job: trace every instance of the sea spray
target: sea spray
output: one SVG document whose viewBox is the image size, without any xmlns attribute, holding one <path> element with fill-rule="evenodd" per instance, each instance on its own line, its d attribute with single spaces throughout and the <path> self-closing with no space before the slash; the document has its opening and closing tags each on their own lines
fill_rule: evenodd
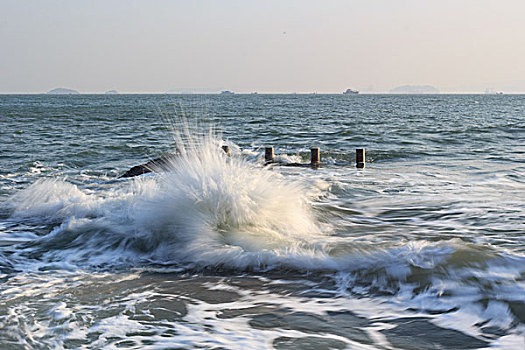
<svg viewBox="0 0 525 350">
<path fill-rule="evenodd" d="M 45 223 L 53 226 L 50 231 L 27 244 L 31 256 L 44 257 L 49 261 L 81 266 L 146 266 L 152 263 L 166 265 L 186 265 L 195 268 L 230 268 L 244 270 L 281 268 L 304 270 L 344 271 L 356 273 L 362 282 L 371 283 L 382 281 L 383 287 L 398 289 L 398 284 L 416 274 L 426 281 L 440 272 L 437 266 L 443 266 L 446 275 L 455 257 L 471 250 L 460 239 L 434 242 L 421 240 L 391 245 L 377 245 L 332 235 L 333 226 L 313 204 L 318 197 L 328 190 L 326 182 L 300 177 L 287 177 L 254 161 L 247 161 L 240 149 L 230 142 L 232 152 L 229 156 L 220 149 L 224 142 L 211 130 L 206 132 L 181 122 L 179 129 L 172 127 L 178 155 L 154 174 L 111 183 L 103 190 L 95 192 L 63 180 L 54 179 L 40 180 L 12 197 L 10 203 L 13 219 Z M 468 259 L 469 263 L 484 262 L 496 256 L 490 249 L 478 248 L 479 252 Z"/>
<path fill-rule="evenodd" d="M 525 330 L 525 263 L 523 251 L 524 176 L 522 144 L 524 99 L 519 96 L 390 96 L 368 95 L 355 100 L 333 95 L 259 95 L 229 97 L 208 95 L 80 96 L 66 99 L 40 95 L 0 96 L 3 121 L 0 191 L 0 342 L 4 348 L 191 348 L 303 348 L 310 347 L 372 349 L 402 348 L 423 349 L 522 349 Z M 268 170 L 271 181 L 300 187 L 302 202 L 315 229 L 298 234 L 279 226 L 227 218 L 226 212 L 210 216 L 206 206 L 189 208 L 201 216 L 175 220 L 168 206 L 169 178 L 156 173 L 135 179 L 117 179 L 123 170 L 163 151 L 176 151 L 156 110 L 178 104 L 189 106 L 189 112 L 207 109 L 210 122 L 220 124 L 225 136 L 242 147 L 242 153 L 228 140 L 233 159 L 240 157 L 254 170 L 263 167 L 262 154 L 255 144 L 274 145 L 283 162 L 297 152 L 304 157 L 311 146 L 321 146 L 326 164 L 317 170 L 276 166 Z M 373 161 L 364 172 L 343 164 L 353 163 L 355 148 L 366 146 Z M 228 164 L 220 149 L 224 141 L 216 137 L 214 151 Z M 260 241 L 261 235 L 280 239 Z"/>
<path fill-rule="evenodd" d="M 174 133 L 178 152 L 167 168 L 152 176 L 146 176 L 122 182 L 102 193 L 94 193 L 62 180 L 41 180 L 15 195 L 10 203 L 14 218 L 28 218 L 59 224 L 50 233 L 38 239 L 40 246 L 52 260 L 63 259 L 73 262 L 78 259 L 83 262 L 98 265 L 116 260 L 111 255 L 118 255 L 117 261 L 128 260 L 133 264 L 146 260 L 166 264 L 190 263 L 202 267 L 256 268 L 292 263 L 293 257 L 303 257 L 308 267 L 310 258 L 324 258 L 326 254 L 317 243 L 330 227 L 325 224 L 323 231 L 310 204 L 310 199 L 303 183 L 288 180 L 275 172 L 245 160 L 238 151 L 229 156 L 220 149 L 221 140 L 212 132 L 195 137 L 184 126 L 185 134 Z M 318 191 L 313 191 L 312 196 L 318 195 Z"/>
<path fill-rule="evenodd" d="M 227 155 L 220 147 L 225 143 L 211 128 L 208 132 L 185 121 L 172 125 L 176 154 L 167 166 L 157 169 L 155 174 L 110 183 L 97 192 L 62 180 L 40 180 L 12 197 L 10 202 L 13 219 L 45 223 L 53 227 L 49 232 L 27 243 L 19 254 L 38 258 L 39 263 L 31 266 L 38 268 L 50 263 L 63 267 L 142 267 L 154 264 L 166 266 L 183 266 L 200 269 L 235 269 L 243 271 L 253 270 L 284 269 L 351 273 L 356 282 L 351 286 L 395 294 L 408 285 L 418 293 L 430 287 L 436 293 L 441 293 L 439 287 L 431 287 L 438 281 L 446 280 L 451 273 L 468 273 L 470 264 L 476 264 L 478 273 L 487 269 L 486 265 L 499 267 L 507 262 L 489 248 L 468 245 L 459 239 L 435 241 L 420 240 L 378 245 L 357 238 L 332 236 L 333 224 L 314 206 L 318 196 L 329 190 L 326 184 L 303 177 L 285 176 L 271 168 L 264 167 L 252 157 L 248 160 L 236 145 L 230 142 L 231 154 Z"/>
<path fill-rule="evenodd" d="M 199 140 L 187 134 L 185 139 L 176 133 L 177 144 L 182 144 L 180 155 L 173 160 L 169 171 L 161 173 L 158 179 L 158 189 L 146 200 L 147 204 L 136 213 L 137 224 L 156 233 L 169 233 L 171 246 L 163 252 L 168 258 L 174 258 L 173 253 L 178 252 L 176 258 L 208 266 L 250 267 L 272 263 L 278 256 L 293 252 L 301 252 L 313 236 L 322 235 L 315 218 L 315 214 L 309 205 L 305 188 L 299 183 L 286 180 L 274 172 L 247 162 L 236 154 L 229 156 L 222 151 L 212 132 Z"/>
</svg>

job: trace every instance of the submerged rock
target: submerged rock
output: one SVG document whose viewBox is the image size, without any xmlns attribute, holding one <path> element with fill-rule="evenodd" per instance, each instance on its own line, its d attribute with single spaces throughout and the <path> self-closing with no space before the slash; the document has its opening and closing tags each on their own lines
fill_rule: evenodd
<svg viewBox="0 0 525 350">
<path fill-rule="evenodd" d="M 152 172 L 166 170 L 173 161 L 176 156 L 175 154 L 170 154 L 157 158 L 140 165 L 135 166 L 130 169 L 120 176 L 120 178 L 125 178 L 132 177 Z"/>
</svg>

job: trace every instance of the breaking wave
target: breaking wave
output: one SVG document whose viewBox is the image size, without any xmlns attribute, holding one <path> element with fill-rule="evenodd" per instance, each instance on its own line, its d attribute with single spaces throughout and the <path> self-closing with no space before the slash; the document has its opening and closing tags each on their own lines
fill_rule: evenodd
<svg viewBox="0 0 525 350">
<path fill-rule="evenodd" d="M 52 260 L 87 263 L 95 265 L 111 262 L 151 261 L 164 264 L 177 263 L 190 263 L 200 267 L 220 266 L 235 268 L 267 267 L 276 264 L 295 264 L 290 261 L 304 257 L 302 265 L 306 268 L 316 268 L 318 262 L 305 263 L 308 259 L 323 260 L 326 254 L 321 241 L 329 226 L 321 227 L 309 202 L 319 193 L 319 185 L 308 192 L 304 183 L 289 181 L 277 173 L 246 160 L 237 152 L 227 156 L 220 148 L 220 140 L 211 133 L 197 139 L 179 140 L 178 155 L 170 160 L 168 168 L 156 175 L 139 177 L 97 190 L 85 189 L 63 180 L 40 180 L 11 198 L 12 218 L 51 223 L 57 226 L 49 233 L 34 240 L 30 246 Z"/>
<path fill-rule="evenodd" d="M 26 283 L 24 293 L 43 287 L 41 299 L 48 304 L 50 289 L 57 295 L 75 295 L 61 290 L 64 283 L 60 278 L 71 278 L 71 287 L 77 289 L 77 275 L 105 275 L 108 270 L 117 276 L 139 270 L 182 273 L 209 270 L 220 277 L 233 275 L 241 280 L 248 276 L 266 281 L 262 290 L 245 292 L 254 295 L 252 305 L 260 306 L 266 302 L 268 289 L 276 291 L 287 277 L 289 286 L 279 295 L 276 308 L 290 299 L 298 298 L 291 310 L 309 311 L 304 298 L 315 300 L 315 317 L 347 308 L 354 310 L 369 299 L 371 307 L 360 312 L 375 323 L 367 329 L 386 327 L 395 336 L 398 328 L 400 337 L 412 336 L 412 323 L 407 321 L 407 329 L 384 323 L 386 319 L 406 321 L 407 317 L 424 316 L 445 329 L 456 329 L 486 342 L 503 333 L 499 344 L 521 344 L 525 314 L 523 307 L 525 260 L 522 250 L 513 250 L 467 237 L 479 227 L 454 226 L 456 216 L 477 215 L 475 211 L 447 210 L 443 212 L 403 207 L 407 202 L 399 201 L 392 211 L 386 191 L 382 203 L 368 202 L 380 214 L 360 215 L 359 207 L 344 206 L 366 189 L 372 198 L 381 181 L 395 181 L 376 172 L 373 190 L 360 188 L 358 182 L 350 182 L 356 191 L 342 195 L 348 175 L 338 177 L 336 171 L 301 169 L 301 176 L 285 170 L 262 166 L 261 154 L 242 151 L 230 142 L 231 155 L 226 155 L 220 147 L 226 143 L 212 132 L 197 136 L 183 127 L 183 133 L 174 132 L 177 155 L 155 173 L 133 178 L 85 183 L 65 178 L 42 178 L 7 200 L 10 217 L 0 222 L 0 278 L 10 282 L 3 295 L 17 295 L 20 290 L 18 283 Z M 114 333 L 114 327 L 144 329 L 119 310 L 116 315 L 92 326 L 96 332 Z M 54 321 L 66 319 L 77 312 L 61 300 L 49 311 Z M 210 322 L 209 306 L 217 301 L 215 288 L 212 300 L 202 304 L 203 312 L 198 322 L 207 328 Z M 123 287 L 123 304 L 131 298 L 136 306 L 143 302 L 142 295 Z M 303 288 L 292 298 L 288 295 L 297 279 L 308 275 Z M 218 304 L 217 309 L 234 306 L 243 309 L 242 291 L 230 305 Z M 89 298 L 96 294 L 89 288 L 102 288 L 98 282 L 91 286 L 91 277 L 86 277 Z M 190 309 L 200 303 L 194 300 L 187 305 L 191 318 L 199 313 Z M 411 188 L 419 188 L 416 180 L 400 176 L 397 181 L 412 181 Z M 438 224 L 444 225 L 455 233 L 441 235 Z M 325 322 L 320 320 L 318 334 L 326 333 Z M 282 156 L 281 161 L 291 163 L 301 159 Z M 28 333 L 13 320 L 23 339 Z M 407 225 L 398 224 L 412 220 L 411 232 L 405 232 Z M 106 291 L 114 287 L 114 281 L 108 278 Z M 29 306 L 20 314 L 34 315 Z M 440 220 L 440 215 L 449 215 L 453 220 Z M 290 325 L 299 323 L 294 312 Z M 225 321 L 217 317 L 217 329 Z M 39 322 L 33 332 L 42 332 Z M 452 185 L 435 190 L 446 192 Z M 100 314 L 105 316 L 105 306 L 100 308 Z M 240 273 L 222 273 L 230 269 Z M 198 328 L 195 338 L 204 332 Z M 234 284 L 222 287 L 230 290 Z M 171 280 L 171 276 L 157 279 Z"/>
<path fill-rule="evenodd" d="M 328 183 L 318 180 L 286 177 L 251 160 L 230 142 L 232 153 L 227 155 L 220 149 L 224 142 L 211 131 L 205 135 L 193 136 L 186 125 L 182 133 L 173 131 L 178 154 L 156 174 L 111 182 L 97 188 L 82 188 L 65 180 L 51 179 L 40 180 L 12 197 L 9 203 L 12 213 L 11 219 L 51 225 L 51 231 L 26 242 L 20 254 L 37 258 L 41 264 L 57 263 L 61 266 L 141 266 L 145 264 L 182 265 L 198 268 L 266 269 L 279 268 L 306 270 L 361 271 L 361 280 L 369 273 L 373 280 L 381 270 L 394 279 L 404 280 L 416 270 L 433 270 L 440 266 L 459 267 L 470 264 L 481 264 L 489 260 L 498 260 L 503 264 L 509 263 L 505 256 L 489 248 L 466 243 L 456 239 L 434 242 L 424 240 L 386 247 L 365 242 L 354 241 L 332 234 L 334 227 L 313 204 L 329 187 Z"/>
</svg>

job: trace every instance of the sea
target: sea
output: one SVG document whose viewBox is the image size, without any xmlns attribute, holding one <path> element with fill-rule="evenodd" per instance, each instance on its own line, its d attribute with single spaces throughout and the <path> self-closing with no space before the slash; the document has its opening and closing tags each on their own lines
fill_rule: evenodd
<svg viewBox="0 0 525 350">
<path fill-rule="evenodd" d="M 278 95 L 252 94 L 212 95 L 0 95 L 0 349 L 525 349 L 525 95 L 346 95 L 300 94 Z M 136 177 L 121 178 L 128 169 L 169 154 L 169 165 Z M 366 167 L 357 169 L 355 157 L 357 148 L 366 149 Z M 310 167 L 310 148 L 320 147 L 321 164 Z M 274 147 L 274 163 L 265 162 L 265 147 Z"/>
</svg>

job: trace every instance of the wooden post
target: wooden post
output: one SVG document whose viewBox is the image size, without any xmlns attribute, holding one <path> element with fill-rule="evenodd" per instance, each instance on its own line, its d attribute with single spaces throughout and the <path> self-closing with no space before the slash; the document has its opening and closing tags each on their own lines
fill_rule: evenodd
<svg viewBox="0 0 525 350">
<path fill-rule="evenodd" d="M 320 148 L 318 147 L 312 147 L 311 150 L 311 165 L 318 165 L 320 161 Z"/>
<path fill-rule="evenodd" d="M 266 147 L 265 150 L 265 162 L 268 163 L 272 163 L 274 160 L 274 148 L 272 147 Z"/>
<path fill-rule="evenodd" d="M 356 149 L 356 167 L 359 168 L 364 168 L 365 166 L 365 149 L 363 148 L 359 148 L 361 149 Z"/>
<path fill-rule="evenodd" d="M 230 150 L 228 145 L 224 145 L 223 144 L 222 149 L 227 155 L 230 155 Z"/>
</svg>

